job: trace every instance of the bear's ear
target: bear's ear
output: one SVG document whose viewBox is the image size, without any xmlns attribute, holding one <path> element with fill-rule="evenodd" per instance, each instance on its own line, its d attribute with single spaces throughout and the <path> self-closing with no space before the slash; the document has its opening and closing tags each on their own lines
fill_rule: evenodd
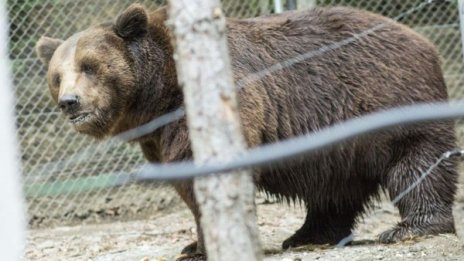
<svg viewBox="0 0 464 261">
<path fill-rule="evenodd" d="M 38 41 L 36 44 L 36 52 L 40 60 L 46 65 L 49 63 L 55 51 L 63 42 L 63 40 L 59 39 L 51 38 L 44 36 L 42 36 Z"/>
<path fill-rule="evenodd" d="M 121 14 L 117 17 L 114 29 L 115 33 L 121 37 L 125 39 L 132 39 L 143 36 L 147 32 L 148 20 L 147 14 L 143 5 L 139 4 L 132 4 Z"/>
</svg>

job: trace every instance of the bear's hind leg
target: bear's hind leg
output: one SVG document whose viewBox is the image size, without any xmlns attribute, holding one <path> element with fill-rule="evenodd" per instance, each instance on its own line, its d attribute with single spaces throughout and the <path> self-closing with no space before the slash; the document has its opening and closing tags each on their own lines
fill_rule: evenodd
<svg viewBox="0 0 464 261">
<path fill-rule="evenodd" d="M 401 198 L 396 205 L 399 209 L 402 221 L 393 228 L 382 233 L 379 238 L 381 243 L 391 243 L 414 237 L 442 233 L 455 233 L 454 221 L 452 211 L 457 179 L 456 164 L 455 160 L 445 160 L 438 166 L 419 184 Z M 386 177 L 384 185 L 393 199 L 401 193 L 409 188 L 440 156 L 440 154 L 446 151 L 446 147 L 439 143 L 439 139 L 433 142 L 423 141 L 408 148 L 396 164 L 389 172 Z"/>
<path fill-rule="evenodd" d="M 379 184 L 377 180 L 373 179 L 364 179 L 361 177 L 358 179 L 349 179 L 341 184 L 337 183 L 331 183 L 332 187 L 320 190 L 320 195 L 308 196 L 307 204 L 308 208 L 307 216 L 303 225 L 296 233 L 284 241 L 282 245 L 283 249 L 291 248 L 309 244 L 329 244 L 333 245 L 337 244 L 342 240 L 351 235 L 353 229 L 359 216 L 363 213 L 373 197 L 377 195 L 379 188 Z"/>
<path fill-rule="evenodd" d="M 302 227 L 296 231 L 294 235 L 285 240 L 282 245 L 283 249 L 293 248 L 309 244 L 336 244 L 341 240 L 351 234 L 351 230 L 355 223 L 356 214 L 352 213 L 348 213 L 342 214 L 332 209 L 323 212 L 307 210 L 308 212 L 304 223 Z"/>
</svg>

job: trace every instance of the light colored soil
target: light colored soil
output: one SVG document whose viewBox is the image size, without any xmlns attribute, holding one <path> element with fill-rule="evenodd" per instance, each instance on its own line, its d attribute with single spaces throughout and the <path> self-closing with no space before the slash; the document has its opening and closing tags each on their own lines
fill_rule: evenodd
<svg viewBox="0 0 464 261">
<path fill-rule="evenodd" d="M 379 203 L 374 211 L 370 212 L 355 231 L 355 245 L 343 248 L 337 248 L 320 246 L 307 247 L 290 251 L 282 252 L 280 248 L 281 242 L 295 231 L 302 224 L 304 213 L 300 207 L 291 207 L 277 203 L 268 204 L 263 199 L 258 199 L 258 221 L 261 232 L 261 237 L 266 255 L 266 260 L 327 260 L 464 260 L 464 253 L 462 237 L 464 233 L 464 198 L 461 193 L 458 197 L 454 212 L 459 236 L 451 235 L 440 235 L 392 245 L 382 245 L 375 243 L 378 234 L 394 225 L 399 219 L 396 209 L 387 202 Z M 185 207 L 178 210 L 149 220 L 125 222 L 115 222 L 108 224 L 74 226 L 70 227 L 59 227 L 48 229 L 35 229 L 30 231 L 25 256 L 27 260 L 90 260 L 94 261 L 131 260 L 171 260 L 178 254 L 181 248 L 195 239 L 195 231 L 192 216 Z"/>
</svg>

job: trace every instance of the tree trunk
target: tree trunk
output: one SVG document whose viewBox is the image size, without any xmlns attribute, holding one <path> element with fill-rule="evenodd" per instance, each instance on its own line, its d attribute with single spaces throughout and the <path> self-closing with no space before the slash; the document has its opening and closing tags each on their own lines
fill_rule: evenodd
<svg viewBox="0 0 464 261">
<path fill-rule="evenodd" d="M 235 91 L 230 66 L 230 62 L 227 48 L 225 20 L 220 8 L 219 0 L 171 0 L 169 4 L 170 24 L 174 32 L 177 70 L 180 85 L 183 89 L 190 135 L 195 162 L 199 164 L 210 162 L 228 162 L 245 150 L 245 144 L 240 125 Z M 246 171 L 237 172 L 195 179 L 195 194 L 202 214 L 201 222 L 207 253 L 209 260 L 262 260 L 262 254 L 258 237 L 254 199 L 254 187 L 251 174 Z"/>
</svg>

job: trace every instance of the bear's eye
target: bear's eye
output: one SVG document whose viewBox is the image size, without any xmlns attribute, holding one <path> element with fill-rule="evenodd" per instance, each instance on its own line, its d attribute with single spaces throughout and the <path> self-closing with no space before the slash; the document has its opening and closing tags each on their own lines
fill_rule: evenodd
<svg viewBox="0 0 464 261">
<path fill-rule="evenodd" d="M 86 74 L 91 75 L 95 74 L 95 67 L 89 63 L 82 63 L 81 66 L 81 72 L 85 73 Z"/>
<path fill-rule="evenodd" d="M 51 84 L 55 87 L 59 87 L 59 86 L 61 82 L 61 76 L 59 74 L 55 74 L 53 77 L 53 81 L 52 79 L 53 84 Z"/>
</svg>

